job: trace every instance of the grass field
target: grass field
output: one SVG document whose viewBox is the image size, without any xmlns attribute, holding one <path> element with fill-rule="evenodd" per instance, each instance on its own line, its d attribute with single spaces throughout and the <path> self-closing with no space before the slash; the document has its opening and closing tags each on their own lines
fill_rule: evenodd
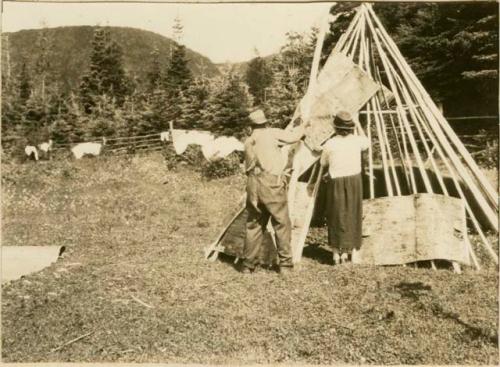
<svg viewBox="0 0 500 367">
<path fill-rule="evenodd" d="M 204 261 L 202 250 L 216 235 L 228 209 L 235 205 L 244 187 L 244 178 L 239 176 L 206 182 L 195 172 L 181 168 L 177 172 L 167 171 L 161 154 L 131 158 L 104 157 L 73 162 L 51 162 L 40 164 L 2 165 L 2 245 L 65 245 L 67 250 L 63 258 L 49 268 L 2 287 L 2 362 L 155 362 L 220 364 L 235 363 L 464 364 L 498 364 L 498 271 L 482 251 L 477 251 L 485 266 L 479 273 L 467 268 L 461 276 L 446 270 L 415 269 L 410 267 L 331 266 L 328 251 L 322 247 L 307 247 L 299 270 L 286 281 L 272 271 L 262 270 L 250 276 L 238 273 L 230 261 Z M 58 350 L 53 350 L 82 335 L 87 336 Z M 497 250 L 499 242 L 491 235 Z"/>
</svg>

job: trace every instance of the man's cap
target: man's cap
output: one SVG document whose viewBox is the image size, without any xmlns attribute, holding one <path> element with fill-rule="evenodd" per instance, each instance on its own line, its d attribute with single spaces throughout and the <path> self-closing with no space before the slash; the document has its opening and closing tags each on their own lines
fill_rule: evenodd
<svg viewBox="0 0 500 367">
<path fill-rule="evenodd" d="M 350 113 L 346 111 L 339 111 L 339 112 L 335 117 L 333 121 L 333 124 L 336 129 L 342 129 L 351 130 L 355 128 L 355 125 L 353 121 Z"/>
<path fill-rule="evenodd" d="M 266 123 L 267 121 L 267 119 L 264 113 L 261 109 L 257 109 L 249 114 L 249 117 L 252 123 L 256 125 L 260 125 Z"/>
</svg>

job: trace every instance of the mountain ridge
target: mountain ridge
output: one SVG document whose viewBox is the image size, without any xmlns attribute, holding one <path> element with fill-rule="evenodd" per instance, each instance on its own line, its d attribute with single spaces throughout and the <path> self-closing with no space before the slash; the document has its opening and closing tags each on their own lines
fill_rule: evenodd
<svg viewBox="0 0 500 367">
<path fill-rule="evenodd" d="M 128 75 L 141 85 L 146 83 L 146 76 L 149 68 L 151 52 L 156 48 L 158 49 L 162 70 L 165 70 L 170 57 L 171 48 L 176 44 L 174 40 L 154 32 L 133 27 L 95 26 L 82 25 L 84 26 L 66 26 L 38 29 L 30 29 L 3 33 L 3 37 L 7 36 L 11 63 L 11 67 L 19 68 L 23 60 L 32 65 L 32 55 L 36 54 L 36 41 L 44 31 L 54 44 L 49 60 L 51 67 L 50 78 L 60 83 L 63 89 L 67 91 L 77 88 L 82 75 L 87 71 L 90 60 L 94 30 L 98 28 L 108 29 L 112 38 L 122 47 L 124 68 Z M 204 75 L 208 77 L 219 75 L 219 70 L 209 58 L 187 47 L 186 52 L 189 67 L 195 76 Z"/>
</svg>

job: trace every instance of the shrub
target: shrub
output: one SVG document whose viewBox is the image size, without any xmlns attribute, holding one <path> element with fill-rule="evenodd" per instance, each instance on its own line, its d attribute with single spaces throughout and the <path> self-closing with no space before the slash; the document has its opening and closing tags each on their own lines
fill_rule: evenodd
<svg viewBox="0 0 500 367">
<path fill-rule="evenodd" d="M 223 159 L 219 159 L 207 162 L 203 164 L 201 173 L 204 178 L 211 179 L 217 179 L 226 177 L 237 174 L 240 170 L 240 158 L 237 153 L 232 153 L 227 157 Z"/>
<path fill-rule="evenodd" d="M 482 167 L 490 169 L 498 169 L 498 150 L 499 152 L 498 140 L 494 140 L 492 141 L 486 141 L 486 148 L 480 151 L 475 154 L 475 159 L 478 164 Z"/>
<path fill-rule="evenodd" d="M 174 170 L 180 165 L 189 166 L 197 170 L 201 169 L 204 159 L 203 155 L 199 146 L 188 146 L 186 150 L 183 154 L 179 155 L 176 154 L 173 146 L 168 144 L 163 151 L 163 157 L 164 155 L 166 165 L 168 170 Z"/>
</svg>

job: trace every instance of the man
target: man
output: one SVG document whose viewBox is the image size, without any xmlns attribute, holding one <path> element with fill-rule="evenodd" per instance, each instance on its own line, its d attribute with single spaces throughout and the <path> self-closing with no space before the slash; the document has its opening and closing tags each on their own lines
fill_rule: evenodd
<svg viewBox="0 0 500 367">
<path fill-rule="evenodd" d="M 284 274 L 293 268 L 290 240 L 291 236 L 291 223 L 289 215 L 287 198 L 286 177 L 284 173 L 286 162 L 280 150 L 280 146 L 297 142 L 304 136 L 304 127 L 298 127 L 291 131 L 274 128 L 270 128 L 263 111 L 259 109 L 250 114 L 253 130 L 251 136 L 245 141 L 245 168 L 248 176 L 247 187 L 247 210 L 248 216 L 246 226 L 246 238 L 242 273 L 250 273 L 255 270 L 267 225 L 270 218 L 275 232 L 279 260 L 280 272 Z"/>
</svg>

